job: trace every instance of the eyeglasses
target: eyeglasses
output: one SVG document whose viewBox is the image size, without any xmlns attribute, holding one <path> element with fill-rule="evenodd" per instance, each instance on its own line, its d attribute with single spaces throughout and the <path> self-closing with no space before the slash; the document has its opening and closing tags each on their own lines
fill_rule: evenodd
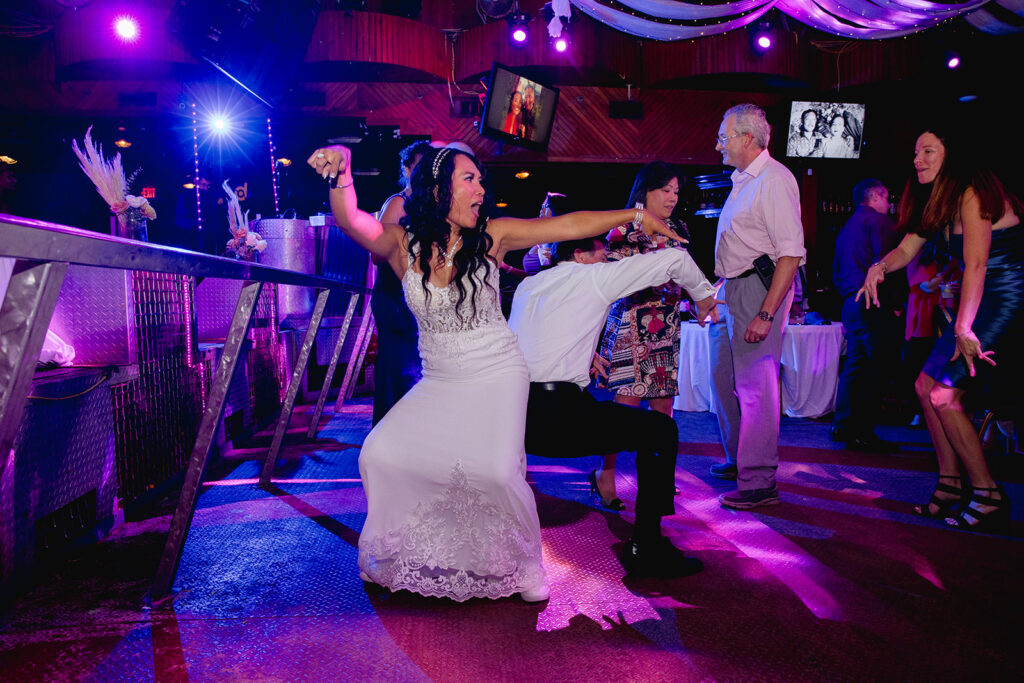
<svg viewBox="0 0 1024 683">
<path fill-rule="evenodd" d="M 729 140 L 733 138 L 741 136 L 747 133 L 736 133 L 729 136 L 724 136 L 720 135 L 716 136 L 717 141 L 722 145 L 726 145 Z"/>
</svg>

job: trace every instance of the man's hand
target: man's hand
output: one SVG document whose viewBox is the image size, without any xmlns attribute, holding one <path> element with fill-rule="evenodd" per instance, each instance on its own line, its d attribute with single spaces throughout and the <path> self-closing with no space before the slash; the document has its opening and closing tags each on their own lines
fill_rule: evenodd
<svg viewBox="0 0 1024 683">
<path fill-rule="evenodd" d="M 608 369 L 610 362 L 604 359 L 602 356 L 595 352 L 592 359 L 592 364 L 590 370 L 590 375 L 596 379 L 602 378 L 607 381 L 608 377 Z"/>
<path fill-rule="evenodd" d="M 772 322 L 762 320 L 756 316 L 749 324 L 744 333 L 744 340 L 749 343 L 758 343 L 766 339 L 771 328 Z"/>
<path fill-rule="evenodd" d="M 705 320 L 710 316 L 711 322 L 719 322 L 719 314 L 717 308 L 717 304 L 725 304 L 725 301 L 716 299 L 712 296 L 710 296 L 695 302 L 697 309 L 696 314 L 697 322 L 701 327 L 705 327 Z"/>
</svg>

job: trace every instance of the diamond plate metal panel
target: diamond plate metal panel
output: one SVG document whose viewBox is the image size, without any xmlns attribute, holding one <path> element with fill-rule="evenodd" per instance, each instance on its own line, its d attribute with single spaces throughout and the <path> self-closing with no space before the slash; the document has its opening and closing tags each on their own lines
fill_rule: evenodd
<svg viewBox="0 0 1024 683">
<path fill-rule="evenodd" d="M 202 341 L 222 340 L 226 338 L 243 283 L 241 280 L 231 280 L 215 278 L 205 278 L 195 288 L 195 309 L 198 338 Z"/>
<path fill-rule="evenodd" d="M 129 271 L 70 265 L 68 269 L 50 325 L 50 329 L 75 348 L 75 365 L 128 365 L 136 362 L 136 336 L 134 332 L 134 299 Z"/>
<path fill-rule="evenodd" d="M 131 273 L 135 304 L 134 313 L 139 372 L 138 379 L 116 386 L 113 395 L 119 489 L 122 499 L 129 502 L 136 500 L 184 468 L 197 432 L 203 398 L 200 359 L 193 358 L 192 317 L 192 279 L 184 276 L 135 271 Z"/>
<path fill-rule="evenodd" d="M 114 473 L 113 416 L 110 385 L 103 381 L 104 373 L 97 369 L 71 368 L 36 374 L 13 448 L 14 456 L 0 481 L 0 567 L 4 568 L 0 581 L 11 579 L 28 571 L 34 563 L 37 545 L 36 522 L 79 499 L 95 494 L 95 519 L 102 520 L 113 516 L 117 481 Z M 81 520 L 79 512 L 58 519 L 63 528 L 52 529 L 47 541 L 53 550 L 65 545 L 92 525 L 92 520 Z M 63 400 L 52 400 L 82 394 Z"/>
</svg>

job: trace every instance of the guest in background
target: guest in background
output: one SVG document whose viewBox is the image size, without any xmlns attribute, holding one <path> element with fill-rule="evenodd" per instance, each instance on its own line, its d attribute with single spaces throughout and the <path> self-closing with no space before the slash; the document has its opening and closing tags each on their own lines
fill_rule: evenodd
<svg viewBox="0 0 1024 683">
<path fill-rule="evenodd" d="M 605 386 L 615 394 L 614 400 L 623 405 L 637 407 L 646 399 L 650 408 L 671 417 L 673 399 L 678 393 L 677 375 L 679 362 L 680 326 L 679 303 L 682 290 L 672 281 L 647 288 L 615 302 L 609 311 L 599 353 L 607 369 Z M 640 168 L 627 201 L 627 207 L 642 207 L 661 219 L 687 241 L 689 234 L 684 223 L 672 219 L 679 197 L 680 183 L 678 169 L 664 162 L 654 161 Z M 609 260 L 615 260 L 667 248 L 684 248 L 683 244 L 659 236 L 649 237 L 634 224 L 625 224 L 610 231 L 607 238 Z M 620 512 L 626 507 L 615 494 L 614 472 L 617 452 L 606 456 L 601 472 L 592 473 L 593 484 L 604 506 Z M 616 425 L 608 425 L 608 429 L 618 429 Z"/>
<path fill-rule="evenodd" d="M 718 496 L 721 505 L 741 510 L 780 503 L 776 480 L 780 410 L 779 378 L 783 328 L 789 316 L 795 275 L 805 256 L 798 187 L 795 177 L 784 165 L 771 158 L 767 150 L 771 130 L 763 110 L 753 104 L 740 104 L 726 111 L 715 142 L 725 164 L 734 167 L 732 187 L 719 217 L 716 252 L 716 274 L 726 279 L 722 289 L 727 306 L 720 322 L 712 324 L 708 335 L 712 369 L 712 398 L 728 462 L 712 466 L 711 475 L 725 479 L 737 478 L 738 490 Z"/>
<path fill-rule="evenodd" d="M 909 180 L 900 205 L 899 226 L 907 231 L 898 247 L 870 267 L 861 290 L 866 306 L 880 305 L 878 286 L 890 271 L 905 267 L 929 240 L 948 248 L 960 262 L 963 273 L 959 306 L 954 320 L 937 341 L 915 385 L 938 459 L 939 480 L 930 502 L 915 508 L 919 515 L 944 519 L 951 526 L 978 531 L 1006 527 L 1011 506 L 1004 490 L 995 482 L 987 465 L 980 440 L 963 402 L 968 395 L 995 400 L 1002 396 L 1019 401 L 1022 361 L 1016 346 L 1024 335 L 1024 229 L 1020 224 L 1021 204 L 988 169 L 970 157 L 985 144 L 968 145 L 940 127 L 930 127 L 917 138 L 914 150 L 915 179 Z"/>
<path fill-rule="evenodd" d="M 418 330 L 416 320 L 406 304 L 401 283 L 391 268 L 374 256 L 373 261 L 378 267 L 371 298 L 371 307 L 377 329 L 377 357 L 374 378 L 374 395 L 372 425 L 376 425 L 399 399 L 421 378 L 421 364 L 418 348 Z M 380 211 L 381 223 L 397 224 L 405 214 L 405 201 L 411 194 L 410 180 L 413 169 L 425 153 L 432 149 L 431 143 L 418 140 L 400 151 L 400 184 L 403 190 L 386 199 Z"/>
<path fill-rule="evenodd" d="M 836 241 L 833 271 L 834 282 L 844 299 L 841 316 L 847 343 L 846 356 L 839 379 L 835 413 L 831 431 L 832 440 L 846 442 L 848 448 L 873 451 L 898 450 L 895 445 L 882 441 L 875 432 L 887 378 L 893 376 L 901 322 L 900 316 L 904 304 L 895 279 L 886 283 L 879 295 L 884 306 L 868 310 L 855 298 L 870 266 L 895 247 L 899 239 L 894 222 L 889 216 L 888 190 L 879 179 L 867 179 L 858 183 L 853 189 L 853 201 L 857 208 L 840 232 Z"/>
<path fill-rule="evenodd" d="M 529 275 L 534 275 L 541 270 L 551 266 L 552 246 L 549 242 L 533 246 L 523 258 L 523 270 Z M 562 193 L 548 192 L 545 197 L 540 210 L 540 218 L 562 215 L 573 211 L 572 202 Z"/>
</svg>

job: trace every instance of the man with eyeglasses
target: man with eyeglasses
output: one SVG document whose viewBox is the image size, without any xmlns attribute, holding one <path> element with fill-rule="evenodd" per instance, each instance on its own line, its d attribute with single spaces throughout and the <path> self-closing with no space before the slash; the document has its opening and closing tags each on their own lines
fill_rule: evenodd
<svg viewBox="0 0 1024 683">
<path fill-rule="evenodd" d="M 711 324 L 709 340 L 712 369 L 712 398 L 728 462 L 711 466 L 712 476 L 737 480 L 738 490 L 718 496 L 722 506 L 743 510 L 780 503 L 776 480 L 780 410 L 779 379 L 782 333 L 792 303 L 794 277 L 805 256 L 798 186 L 792 173 L 767 153 L 771 128 L 762 109 L 752 104 L 740 104 L 725 111 L 714 148 L 722 154 L 724 164 L 735 167 L 732 177 L 733 186 L 720 214 L 716 240 L 716 275 L 725 279 L 721 295 L 727 306 L 718 323 Z"/>
</svg>

